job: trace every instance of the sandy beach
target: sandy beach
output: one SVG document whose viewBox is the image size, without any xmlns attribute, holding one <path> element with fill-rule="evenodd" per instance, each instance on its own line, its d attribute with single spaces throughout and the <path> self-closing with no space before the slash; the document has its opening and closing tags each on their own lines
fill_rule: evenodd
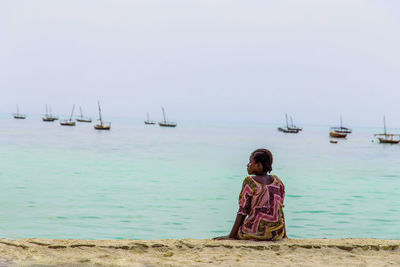
<svg viewBox="0 0 400 267">
<path fill-rule="evenodd" d="M 0 239 L 0 266 L 215 266 L 219 265 L 228 266 L 266 266 L 268 262 L 283 266 L 400 266 L 400 240 L 354 239 L 290 239 L 278 242 L 228 241 L 200 240 L 191 239 L 171 240 L 66 240 L 44 239 L 20 239 L 16 240 Z"/>
</svg>

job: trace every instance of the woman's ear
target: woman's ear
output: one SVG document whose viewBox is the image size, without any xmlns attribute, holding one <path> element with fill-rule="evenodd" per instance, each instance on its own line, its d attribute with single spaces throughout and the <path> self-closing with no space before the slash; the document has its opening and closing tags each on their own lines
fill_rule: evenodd
<svg viewBox="0 0 400 267">
<path fill-rule="evenodd" d="M 259 172 L 262 172 L 263 171 L 263 167 L 261 163 L 258 162 L 257 164 L 257 168 Z"/>
</svg>

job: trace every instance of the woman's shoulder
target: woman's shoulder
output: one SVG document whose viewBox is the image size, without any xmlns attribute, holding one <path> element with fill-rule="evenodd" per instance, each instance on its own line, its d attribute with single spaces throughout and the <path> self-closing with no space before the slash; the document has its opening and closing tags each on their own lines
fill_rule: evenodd
<svg viewBox="0 0 400 267">
<path fill-rule="evenodd" d="M 283 187 L 284 185 L 284 184 L 280 178 L 276 175 L 275 174 L 271 174 L 271 176 L 273 176 L 278 184 L 282 185 Z"/>
<path fill-rule="evenodd" d="M 252 176 L 249 175 L 248 177 L 247 175 L 243 181 L 243 186 L 247 185 L 251 187 L 250 188 L 254 189 L 253 190 L 257 188 L 257 185 Z"/>
</svg>

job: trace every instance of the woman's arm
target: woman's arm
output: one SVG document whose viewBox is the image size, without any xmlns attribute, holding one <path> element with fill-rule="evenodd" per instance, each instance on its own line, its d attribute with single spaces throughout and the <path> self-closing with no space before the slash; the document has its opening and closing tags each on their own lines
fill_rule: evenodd
<svg viewBox="0 0 400 267">
<path fill-rule="evenodd" d="M 237 234 L 240 227 L 244 222 L 245 219 L 247 215 L 245 214 L 250 214 L 251 202 L 253 191 L 252 187 L 249 185 L 255 185 L 253 179 L 249 176 L 244 179 L 242 186 L 242 189 L 239 196 L 239 210 L 236 217 L 234 224 L 230 233 L 228 236 L 223 236 L 214 238 L 214 239 L 219 240 L 233 239 L 237 239 Z"/>
<path fill-rule="evenodd" d="M 241 214 L 237 214 L 235 221 L 235 222 L 229 235 L 228 236 L 224 236 L 213 238 L 215 240 L 224 240 L 233 239 L 237 239 L 237 233 L 239 229 L 239 228 L 243 223 L 246 217 L 246 215 Z"/>
<path fill-rule="evenodd" d="M 282 216 L 284 223 L 284 234 L 283 238 L 287 238 L 286 225 L 286 223 L 283 211 L 282 212 Z"/>
<path fill-rule="evenodd" d="M 235 222 L 233 226 L 230 235 L 229 233 L 229 237 L 233 239 L 237 239 L 237 235 L 240 225 L 241 227 L 247 215 L 237 214 Z"/>
</svg>

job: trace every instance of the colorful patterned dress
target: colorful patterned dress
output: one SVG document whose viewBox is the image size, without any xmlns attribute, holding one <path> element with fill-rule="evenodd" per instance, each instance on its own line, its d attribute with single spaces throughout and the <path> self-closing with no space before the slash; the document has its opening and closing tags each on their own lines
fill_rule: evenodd
<svg viewBox="0 0 400 267">
<path fill-rule="evenodd" d="M 273 241 L 280 240 L 285 236 L 285 223 L 283 209 L 284 205 L 285 187 L 281 180 L 276 175 L 271 175 L 274 179 L 271 184 L 265 185 L 258 182 L 251 176 L 245 178 L 239 198 L 239 209 L 238 214 L 247 215 L 242 226 L 239 229 L 237 235 L 238 239 L 249 240 L 256 240 Z"/>
</svg>

